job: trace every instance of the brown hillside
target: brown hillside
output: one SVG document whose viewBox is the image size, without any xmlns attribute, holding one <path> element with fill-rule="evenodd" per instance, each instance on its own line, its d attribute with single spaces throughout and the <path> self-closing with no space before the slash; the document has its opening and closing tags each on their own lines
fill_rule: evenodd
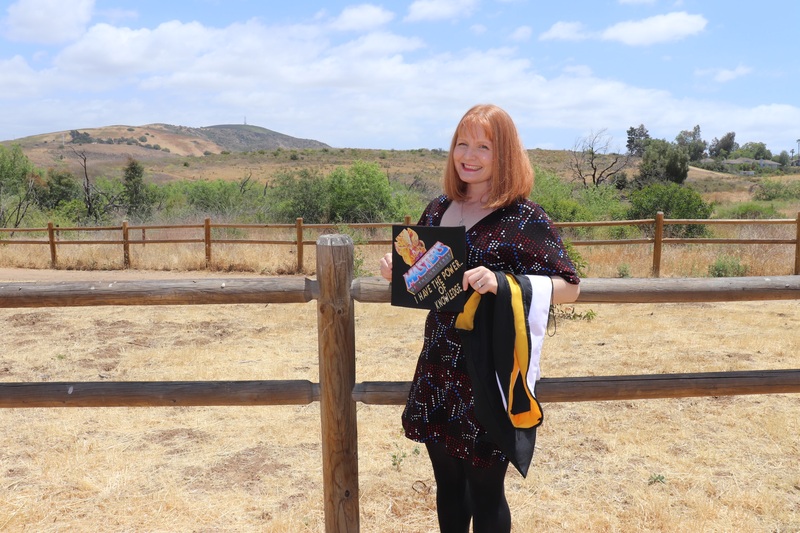
<svg viewBox="0 0 800 533">
<path fill-rule="evenodd" d="M 269 181 L 280 172 L 304 169 L 324 173 L 357 160 L 376 162 L 385 170 L 390 179 L 433 194 L 439 190 L 441 177 L 446 159 L 446 152 L 439 150 L 389 150 L 334 148 L 318 141 L 296 138 L 256 126 L 244 125 L 223 125 L 195 128 L 165 124 L 151 124 L 143 126 L 118 125 L 75 130 L 91 138 L 93 142 L 74 144 L 69 131 L 41 134 L 2 143 L 7 145 L 19 144 L 29 159 L 39 168 L 65 168 L 77 176 L 83 176 L 81 160 L 76 151 L 86 155 L 89 177 L 121 177 L 125 162 L 130 156 L 143 164 L 147 176 L 154 182 L 162 183 L 174 180 L 239 180 L 249 177 L 259 182 Z M 706 200 L 724 204 L 749 200 L 754 186 L 761 178 L 721 173 L 690 167 L 687 183 L 700 192 Z M 569 151 L 534 149 L 529 151 L 532 161 L 538 168 L 553 172 L 568 181 L 572 176 L 568 166 Z M 639 161 L 634 159 L 627 173 L 630 178 L 635 174 Z"/>
<path fill-rule="evenodd" d="M 2 143 L 6 145 L 19 144 L 28 158 L 39 168 L 65 167 L 80 177 L 83 172 L 77 152 L 87 155 L 89 177 L 106 176 L 113 177 L 121 174 L 121 169 L 130 156 L 142 163 L 155 181 L 166 181 L 170 179 L 191 179 L 242 178 L 242 173 L 235 171 L 232 175 L 224 169 L 231 161 L 212 156 L 249 152 L 284 151 L 330 148 L 324 143 L 313 140 L 296 138 L 257 126 L 245 125 L 221 125 L 197 128 L 164 124 L 151 124 L 142 126 L 118 125 L 72 130 L 91 139 L 87 142 L 75 143 L 70 130 L 36 135 Z M 201 166 L 195 163 L 211 156 Z"/>
</svg>

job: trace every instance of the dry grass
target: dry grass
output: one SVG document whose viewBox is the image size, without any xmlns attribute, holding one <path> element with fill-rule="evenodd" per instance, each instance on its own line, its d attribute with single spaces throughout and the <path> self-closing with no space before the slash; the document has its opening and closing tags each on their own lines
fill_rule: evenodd
<svg viewBox="0 0 800 533">
<path fill-rule="evenodd" d="M 314 244 L 304 246 L 301 267 L 295 244 L 212 244 L 211 262 L 209 267 L 210 271 L 258 273 L 269 275 L 308 274 L 314 272 L 316 260 Z M 170 244 L 137 244 L 134 239 L 141 239 L 137 232 L 131 231 L 130 257 L 132 268 L 139 270 L 178 271 L 206 271 L 204 243 Z M 124 269 L 122 244 L 59 244 L 57 248 L 57 268 L 64 270 L 115 270 Z M 44 244 L 15 244 L 9 241 L 0 241 L 0 268 L 49 269 L 51 264 L 50 251 L 45 237 L 29 236 L 26 238 L 42 240 Z M 362 245 L 357 243 L 378 240 L 391 240 L 391 231 L 389 227 L 380 229 L 363 229 L 360 235 L 350 235 L 356 243 L 356 258 L 368 268 L 377 265 L 378 258 L 385 253 L 386 245 Z M 292 243 L 296 237 L 294 229 L 276 228 L 228 229 L 226 234 L 214 234 L 214 239 L 285 241 Z M 177 240 L 202 239 L 202 229 L 152 229 L 147 232 L 147 240 Z M 96 231 L 89 234 L 73 233 L 62 238 L 70 240 L 87 239 L 117 241 L 121 238 L 119 230 L 109 231 Z M 306 242 L 315 242 L 319 236 L 332 230 L 305 228 L 303 237 Z"/>
<path fill-rule="evenodd" d="M 661 262 L 661 277 L 709 277 L 709 268 L 719 258 L 727 256 L 738 258 L 741 264 L 746 267 L 748 276 L 772 276 L 793 274 L 795 260 L 793 247 L 784 245 L 672 245 L 665 247 Z M 588 263 L 587 277 L 620 277 L 620 271 L 628 270 L 631 277 L 650 277 L 652 268 L 652 246 L 637 245 L 581 247 L 578 251 Z"/>
<path fill-rule="evenodd" d="M 232 408 L 0 409 L 0 424 L 7 429 L 0 437 L 0 529 L 4 531 L 231 531 L 314 532 L 323 530 L 318 403 L 305 406 Z M 527 480 L 511 472 L 507 485 L 516 531 L 800 531 L 800 445 L 800 398 L 797 394 L 546 405 L 532 470 Z M 317 381 L 316 306 L 312 304 L 21 309 L 0 310 L 0 381 L 299 379 Z M 717 304 L 593 305 L 594 321 L 559 321 L 557 335 L 547 340 L 543 368 L 545 377 L 795 368 L 800 350 L 800 301 Z M 426 532 L 435 530 L 434 480 L 423 448 L 403 438 L 399 422 L 401 406 L 358 406 L 361 530 L 366 531 Z M 356 305 L 357 380 L 410 380 L 421 344 L 422 313 L 380 304 Z M 22 279 L 84 279 L 225 276 L 217 272 L 132 272 L 0 271 L 0 277 Z"/>
</svg>

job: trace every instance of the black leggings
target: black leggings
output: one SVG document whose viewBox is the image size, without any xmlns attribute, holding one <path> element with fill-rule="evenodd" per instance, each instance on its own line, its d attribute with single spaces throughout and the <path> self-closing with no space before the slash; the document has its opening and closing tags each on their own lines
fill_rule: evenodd
<svg viewBox="0 0 800 533">
<path fill-rule="evenodd" d="M 441 533 L 468 533 L 470 520 L 473 520 L 473 533 L 508 533 L 511 529 L 511 515 L 504 491 L 504 481 L 508 465 L 508 461 L 502 461 L 488 468 L 473 467 L 468 461 L 449 456 L 443 443 L 426 444 L 432 465 L 437 486 L 437 509 L 439 525 Z"/>
</svg>

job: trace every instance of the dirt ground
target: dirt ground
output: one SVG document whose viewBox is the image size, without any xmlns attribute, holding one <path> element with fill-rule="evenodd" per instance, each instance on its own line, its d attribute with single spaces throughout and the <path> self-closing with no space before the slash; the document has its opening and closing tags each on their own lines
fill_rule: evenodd
<svg viewBox="0 0 800 533">
<path fill-rule="evenodd" d="M 319 404 L 295 406 L 175 408 L 0 409 L 0 531 L 323 532 Z M 526 479 L 511 471 L 506 487 L 516 532 L 731 531 L 800 532 L 800 394 L 783 394 L 639 401 L 546 404 L 531 472 Z M 307 304 L 0 309 L 0 382 L 301 379 L 318 382 L 315 301 Z M 595 312 L 594 320 L 560 320 L 557 334 L 545 342 L 543 377 L 799 368 L 800 342 L 800 301 L 709 304 L 649 304 L 576 306 L 577 313 Z M 402 406 L 358 405 L 361 531 L 421 533 L 435 531 L 435 483 L 423 448 L 403 437 L 399 421 Z M 382 304 L 356 304 L 357 380 L 410 381 L 421 344 L 423 314 Z M 72 271 L 0 269 L 0 282 L 242 277 L 247 275 L 212 272 Z"/>
</svg>

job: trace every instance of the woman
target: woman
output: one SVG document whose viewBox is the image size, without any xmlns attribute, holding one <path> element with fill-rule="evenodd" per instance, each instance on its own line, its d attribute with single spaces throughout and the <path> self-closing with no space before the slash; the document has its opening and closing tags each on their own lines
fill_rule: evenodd
<svg viewBox="0 0 800 533">
<path fill-rule="evenodd" d="M 528 200 L 533 184 L 533 170 L 513 122 L 506 112 L 494 105 L 478 105 L 469 110 L 461 119 L 453 136 L 444 177 L 444 193 L 429 204 L 420 218 L 419 225 L 466 227 L 467 269 L 463 277 L 463 288 L 481 294 L 498 294 L 498 273 L 545 275 L 552 280 L 552 303 L 575 302 L 579 293 L 579 279 L 554 227 L 541 207 Z M 427 446 L 437 485 L 437 512 L 441 532 L 467 532 L 471 520 L 475 532 L 510 532 L 511 518 L 504 491 L 504 482 L 509 460 L 495 445 L 485 439 L 486 431 L 476 418 L 472 382 L 469 375 L 462 339 L 455 326 L 457 313 L 431 311 L 426 320 L 424 342 L 402 421 L 406 436 Z M 381 276 L 391 281 L 391 253 L 380 259 Z"/>
</svg>

